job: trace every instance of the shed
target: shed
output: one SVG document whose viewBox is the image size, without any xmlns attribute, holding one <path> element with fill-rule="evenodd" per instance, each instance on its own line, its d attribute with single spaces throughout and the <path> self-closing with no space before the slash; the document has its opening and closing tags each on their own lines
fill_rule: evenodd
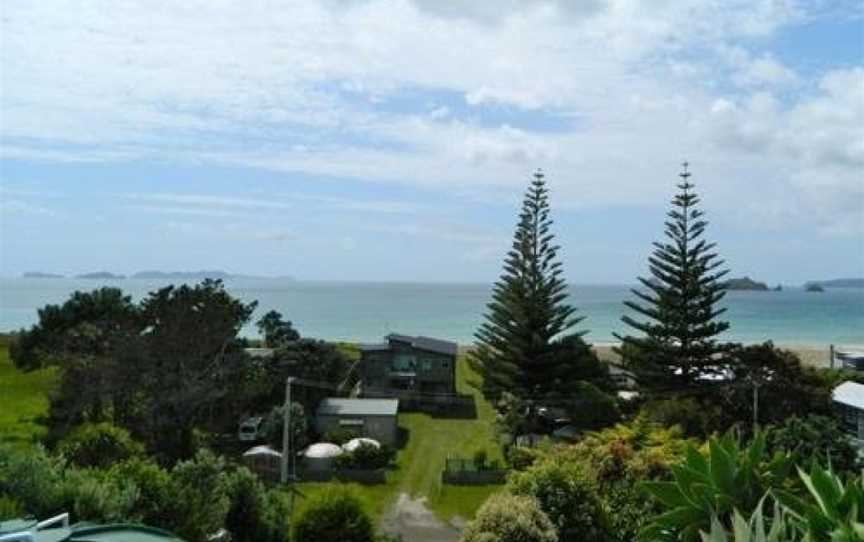
<svg viewBox="0 0 864 542">
<path fill-rule="evenodd" d="M 262 478 L 272 481 L 278 481 L 280 477 L 281 467 L 282 453 L 266 445 L 262 445 L 251 448 L 243 453 L 242 460 L 245 466 Z"/>
<path fill-rule="evenodd" d="M 864 385 L 851 381 L 847 381 L 837 386 L 832 393 L 832 399 L 838 406 L 842 413 L 846 428 L 858 446 L 864 448 Z"/>
<path fill-rule="evenodd" d="M 398 399 L 358 399 L 326 398 L 320 403 L 316 412 L 315 422 L 317 431 L 322 434 L 341 429 L 350 431 L 359 436 L 372 438 L 388 445 L 395 445 L 397 440 L 397 415 L 399 403 Z"/>
</svg>

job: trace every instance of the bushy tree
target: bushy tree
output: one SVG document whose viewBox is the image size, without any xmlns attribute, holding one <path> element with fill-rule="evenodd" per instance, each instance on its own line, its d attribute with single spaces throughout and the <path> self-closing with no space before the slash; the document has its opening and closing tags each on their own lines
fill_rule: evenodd
<svg viewBox="0 0 864 542">
<path fill-rule="evenodd" d="M 555 527 L 550 519 L 543 511 L 535 498 L 527 496 L 517 496 L 506 493 L 499 493 L 491 496 L 478 510 L 474 520 L 470 522 L 464 531 L 461 542 L 558 542 L 558 537 Z"/>
<path fill-rule="evenodd" d="M 193 541 L 203 541 L 223 527 L 230 505 L 228 494 L 229 487 L 224 472 L 225 467 L 224 460 L 205 450 L 198 452 L 194 458 L 177 463 L 171 472 L 173 490 L 169 500 L 176 511 L 177 524 L 175 528 L 178 535 Z"/>
<path fill-rule="evenodd" d="M 373 542 L 375 538 L 373 525 L 371 519 L 364 509 L 360 500 L 352 493 L 344 489 L 332 489 L 320 495 L 313 498 L 300 513 L 295 523 L 293 541 L 298 542 L 340 542 L 349 540 L 355 542 Z"/>
<path fill-rule="evenodd" d="M 116 462 L 127 460 L 134 457 L 144 455 L 144 446 L 132 439 L 128 431 L 109 423 L 88 424 L 80 425 L 59 443 L 58 450 L 63 456 L 78 466 L 87 467 L 105 468 Z"/>
<path fill-rule="evenodd" d="M 624 363 L 633 373 L 644 394 L 666 394 L 688 390 L 692 392 L 706 385 L 704 378 L 716 373 L 717 355 L 724 351 L 724 346 L 717 342 L 717 336 L 730 326 L 719 318 L 726 309 L 717 307 L 725 294 L 725 287 L 721 280 L 729 271 L 718 269 L 724 264 L 713 251 L 715 246 L 703 238 L 708 223 L 704 218 L 685 162 L 678 187 L 680 191 L 673 199 L 665 226 L 666 242 L 654 242 L 655 249 L 649 259 L 650 278 L 638 278 L 643 288 L 631 290 L 637 301 L 625 301 L 625 305 L 636 314 L 622 317 L 623 322 L 638 332 L 638 336 L 615 336 L 624 343 L 620 351 Z"/>
<path fill-rule="evenodd" d="M 860 468 L 857 451 L 850 441 L 849 435 L 839 421 L 831 417 L 815 415 L 809 415 L 804 417 L 792 417 L 777 425 L 767 427 L 765 431 L 766 440 L 769 451 L 785 450 L 791 452 L 794 462 L 799 465 L 807 466 L 815 461 L 821 465 L 830 465 L 835 473 L 846 475 L 858 472 Z"/>
<path fill-rule="evenodd" d="M 260 332 L 264 337 L 265 344 L 272 348 L 283 345 L 289 342 L 298 340 L 301 336 L 293 327 L 292 322 L 283 320 L 282 314 L 272 309 L 257 321 L 256 325 Z"/>
<path fill-rule="evenodd" d="M 282 450 L 284 430 L 284 407 L 278 406 L 272 409 L 263 422 L 261 429 L 264 434 L 269 445 L 275 449 Z M 291 446 L 294 451 L 304 448 L 309 443 L 308 432 L 308 423 L 304 408 L 301 404 L 292 401 L 291 410 Z"/>
<path fill-rule="evenodd" d="M 483 390 L 488 397 L 497 398 L 505 391 L 522 398 L 534 398 L 550 391 L 567 391 L 580 377 L 580 364 L 591 362 L 591 351 L 586 348 L 575 350 L 572 345 L 581 341 L 577 336 L 561 342 L 581 320 L 575 316 L 576 309 L 567 303 L 567 287 L 557 255 L 559 248 L 555 243 L 544 175 L 538 171 L 525 195 L 512 246 L 505 259 L 503 273 L 494 286 L 485 321 L 475 334 L 476 344 L 471 363 L 483 377 Z"/>
<path fill-rule="evenodd" d="M 240 468 L 228 477 L 228 492 L 231 503 L 225 521 L 226 528 L 232 535 L 232 540 L 239 542 L 287 542 L 289 538 L 289 526 L 290 510 L 279 492 L 267 490 L 257 477 L 246 468 Z"/>
<path fill-rule="evenodd" d="M 606 517 L 597 494 L 597 489 L 586 474 L 579 467 L 576 463 L 558 461 L 550 459 L 534 465 L 523 472 L 515 472 L 508 478 L 508 489 L 514 494 L 534 497 L 555 527 L 561 542 L 606 542 L 608 535 Z"/>
</svg>

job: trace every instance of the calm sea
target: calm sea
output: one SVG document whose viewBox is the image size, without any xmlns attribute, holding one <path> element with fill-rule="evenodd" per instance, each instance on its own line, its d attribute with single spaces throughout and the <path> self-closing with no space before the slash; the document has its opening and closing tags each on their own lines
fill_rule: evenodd
<svg viewBox="0 0 864 542">
<path fill-rule="evenodd" d="M 280 311 L 303 335 L 333 340 L 376 341 L 390 331 L 433 336 L 468 344 L 479 323 L 490 294 L 490 286 L 474 284 L 360 283 L 314 282 L 267 279 L 231 279 L 225 283 L 231 293 L 247 301 L 257 300 L 259 304 L 255 318 L 272 309 Z M 864 345 L 864 289 L 828 289 L 822 294 L 789 288 L 781 292 L 729 292 L 724 301 L 731 326 L 726 339 L 744 342 L 757 342 L 771 339 L 780 344 L 824 346 L 828 344 Z M 37 322 L 36 310 L 48 303 L 62 303 L 74 290 L 89 290 L 105 285 L 120 287 L 137 300 L 150 291 L 166 285 L 169 281 L 129 279 L 110 281 L 66 279 L 0 279 L 0 331 L 14 330 Z M 587 338 L 594 343 L 614 342 L 613 332 L 627 332 L 619 319 L 626 309 L 621 302 L 630 295 L 628 286 L 585 285 L 571 287 L 571 301 L 585 318 L 581 327 L 589 331 Z M 251 324 L 243 333 L 256 337 L 257 330 Z"/>
</svg>

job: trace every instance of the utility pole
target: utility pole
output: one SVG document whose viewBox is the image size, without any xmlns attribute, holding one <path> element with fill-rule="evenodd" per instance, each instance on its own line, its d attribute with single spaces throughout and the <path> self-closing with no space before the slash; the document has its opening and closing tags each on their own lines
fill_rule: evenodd
<svg viewBox="0 0 864 542">
<path fill-rule="evenodd" d="M 291 412 L 292 408 L 291 397 L 291 387 L 295 377 L 288 377 L 286 381 L 286 386 L 285 401 L 283 409 L 283 440 L 281 464 L 281 474 L 280 479 L 282 484 L 288 483 L 289 479 L 293 480 L 293 472 L 289 474 L 289 459 L 291 444 Z"/>
</svg>

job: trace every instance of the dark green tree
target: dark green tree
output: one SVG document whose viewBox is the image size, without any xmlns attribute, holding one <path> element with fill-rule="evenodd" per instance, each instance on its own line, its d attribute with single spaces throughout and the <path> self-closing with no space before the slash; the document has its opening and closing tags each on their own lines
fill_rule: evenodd
<svg viewBox="0 0 864 542">
<path fill-rule="evenodd" d="M 666 241 L 653 243 L 655 248 L 649 259 L 650 278 L 638 277 L 644 289 L 632 289 L 637 301 L 624 301 L 637 316 L 624 315 L 621 321 L 639 332 L 642 336 L 616 336 L 623 343 L 619 351 L 626 366 L 633 372 L 640 387 L 646 394 L 688 391 L 705 384 L 718 365 L 716 356 L 726 350 L 724 345 L 717 342 L 716 337 L 730 326 L 717 318 L 726 310 L 716 306 L 726 293 L 721 279 L 729 270 L 718 270 L 724 264 L 713 251 L 716 245 L 702 238 L 708 224 L 703 218 L 703 212 L 698 209 L 699 200 L 685 162 L 678 186 L 680 191 L 673 199 L 665 226 Z"/>
<path fill-rule="evenodd" d="M 554 242 L 547 189 L 543 174 L 537 171 L 525 195 L 511 249 L 504 260 L 503 273 L 495 285 L 484 322 L 476 333 L 476 347 L 471 360 L 472 365 L 483 377 L 483 391 L 488 397 L 497 398 L 506 391 L 520 398 L 534 398 L 550 392 L 568 390 L 582 375 L 581 363 L 596 363 L 596 358 L 577 333 L 564 337 L 582 319 L 575 317 L 576 309 L 567 303 L 567 287 L 557 255 L 559 248 Z"/>
<path fill-rule="evenodd" d="M 271 310 L 258 320 L 256 324 L 260 332 L 264 337 L 265 345 L 271 348 L 284 345 L 286 343 L 298 340 L 301 336 L 293 327 L 292 322 L 283 320 L 282 314 L 274 310 Z"/>
</svg>

